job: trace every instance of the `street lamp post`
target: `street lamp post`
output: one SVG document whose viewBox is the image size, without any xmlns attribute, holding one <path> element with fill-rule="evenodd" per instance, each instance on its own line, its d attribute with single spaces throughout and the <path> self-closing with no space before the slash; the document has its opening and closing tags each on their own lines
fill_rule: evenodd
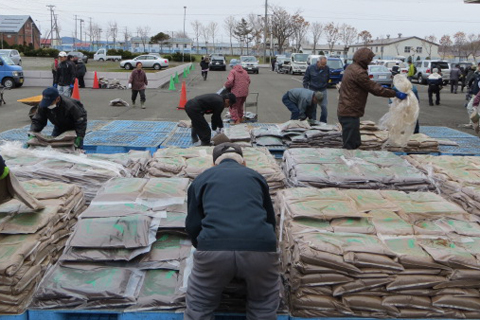
<svg viewBox="0 0 480 320">
<path fill-rule="evenodd" d="M 263 59 L 264 65 L 266 62 L 266 55 L 267 37 L 267 28 L 268 22 L 267 18 L 268 4 L 268 0 L 265 0 L 265 10 L 264 27 L 264 46 Z"/>
<path fill-rule="evenodd" d="M 183 37 L 186 38 L 185 28 L 186 18 L 186 12 L 187 6 L 184 6 L 184 13 L 183 30 Z M 184 62 L 184 55 L 185 47 L 185 43 L 183 43 L 182 46 L 182 62 Z"/>
</svg>

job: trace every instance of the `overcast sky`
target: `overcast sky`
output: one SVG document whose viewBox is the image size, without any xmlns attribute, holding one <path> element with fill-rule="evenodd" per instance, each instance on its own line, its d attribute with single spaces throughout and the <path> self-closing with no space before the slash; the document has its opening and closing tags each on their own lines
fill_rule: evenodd
<svg viewBox="0 0 480 320">
<path fill-rule="evenodd" d="M 251 13 L 265 15 L 265 0 L 181 0 L 177 1 L 165 0 L 161 1 L 149 0 L 137 1 L 133 0 L 63 0 L 0 0 L 0 14 L 31 15 L 44 34 L 50 29 L 50 13 L 46 5 L 56 5 L 55 10 L 58 15 L 61 28 L 61 36 L 72 36 L 75 29 L 74 14 L 84 20 L 87 27 L 91 17 L 93 22 L 98 23 L 105 31 L 109 21 L 116 21 L 121 31 L 127 26 L 131 32 L 139 26 L 150 26 L 152 35 L 161 32 L 183 31 L 184 7 L 186 5 L 186 33 L 193 38 L 193 32 L 190 22 L 198 20 L 205 25 L 212 21 L 219 23 L 219 32 L 224 35 L 223 21 L 227 16 L 232 15 L 239 20 Z M 480 34 L 480 4 L 464 4 L 462 0 L 268 0 L 269 4 L 281 6 L 291 13 L 300 10 L 304 18 L 310 22 L 328 22 L 347 23 L 360 30 L 369 30 L 374 38 L 389 34 L 395 38 L 399 32 L 404 36 L 416 36 L 423 37 L 433 34 L 439 38 L 446 33 L 452 35 L 458 31 Z M 228 41 L 227 36 L 219 36 L 216 41 Z"/>
</svg>

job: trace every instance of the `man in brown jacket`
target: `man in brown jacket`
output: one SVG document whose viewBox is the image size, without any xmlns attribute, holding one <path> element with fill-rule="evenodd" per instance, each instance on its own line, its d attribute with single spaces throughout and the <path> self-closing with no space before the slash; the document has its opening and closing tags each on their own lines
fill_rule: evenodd
<svg viewBox="0 0 480 320">
<path fill-rule="evenodd" d="M 375 55 L 369 48 L 361 48 L 354 54 L 353 63 L 349 65 L 345 71 L 341 85 L 337 113 L 339 121 L 342 126 L 343 149 L 356 149 L 361 145 L 360 124 L 360 118 L 364 115 L 368 94 L 369 93 L 379 96 L 390 98 L 396 97 L 400 99 L 404 99 L 408 96 L 404 93 L 383 87 L 374 81 L 370 80 L 367 72 L 368 66 Z"/>
</svg>

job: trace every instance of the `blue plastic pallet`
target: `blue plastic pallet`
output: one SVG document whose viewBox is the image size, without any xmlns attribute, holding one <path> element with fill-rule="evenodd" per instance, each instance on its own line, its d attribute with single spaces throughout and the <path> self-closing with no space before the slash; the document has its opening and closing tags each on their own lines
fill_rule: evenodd
<svg viewBox="0 0 480 320">
<path fill-rule="evenodd" d="M 98 131 L 92 132 L 86 135 L 84 142 L 84 148 L 87 153 L 105 153 L 109 154 L 114 153 L 124 153 L 130 150 L 147 150 L 153 153 L 157 150 L 164 140 L 168 137 L 167 133 L 135 132 L 113 132 L 100 130 Z"/>
<path fill-rule="evenodd" d="M 420 128 L 420 132 L 425 134 L 433 138 L 468 138 L 475 137 L 475 136 L 464 132 L 446 127 L 430 126 L 421 126 Z"/>
<path fill-rule="evenodd" d="M 115 120 L 104 126 L 101 130 L 104 131 L 127 132 L 150 132 L 154 133 L 157 132 L 168 133 L 175 129 L 177 122 L 153 121 L 141 121 L 119 120 Z"/>
<path fill-rule="evenodd" d="M 87 123 L 87 133 L 100 130 L 105 126 L 112 122 L 111 121 L 97 120 L 88 120 Z"/>
<path fill-rule="evenodd" d="M 23 314 L 19 315 L 0 315 L 0 320 L 27 320 L 29 319 L 28 314 L 28 312 L 24 312 Z"/>
<path fill-rule="evenodd" d="M 450 140 L 457 142 L 459 146 L 439 146 L 440 154 L 443 155 L 449 155 L 470 156 L 468 155 L 475 156 L 480 156 L 480 139 L 477 137 L 473 137 L 469 138 L 454 138 Z"/>
</svg>

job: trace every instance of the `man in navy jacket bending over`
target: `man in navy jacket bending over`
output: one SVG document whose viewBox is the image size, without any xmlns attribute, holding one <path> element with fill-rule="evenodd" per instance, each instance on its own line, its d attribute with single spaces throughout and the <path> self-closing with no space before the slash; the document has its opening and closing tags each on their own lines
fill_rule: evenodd
<svg viewBox="0 0 480 320">
<path fill-rule="evenodd" d="M 185 320 L 211 320 L 214 311 L 219 305 L 223 289 L 234 278 L 244 279 L 247 286 L 247 319 L 275 320 L 279 301 L 279 257 L 276 251 L 275 216 L 266 180 L 257 172 L 246 167 L 241 147 L 232 143 L 222 143 L 213 149 L 213 159 L 215 166 L 207 170 L 195 179 L 188 190 L 188 214 L 186 220 L 186 228 L 195 248 L 193 269 L 189 279 L 186 300 Z"/>
</svg>

